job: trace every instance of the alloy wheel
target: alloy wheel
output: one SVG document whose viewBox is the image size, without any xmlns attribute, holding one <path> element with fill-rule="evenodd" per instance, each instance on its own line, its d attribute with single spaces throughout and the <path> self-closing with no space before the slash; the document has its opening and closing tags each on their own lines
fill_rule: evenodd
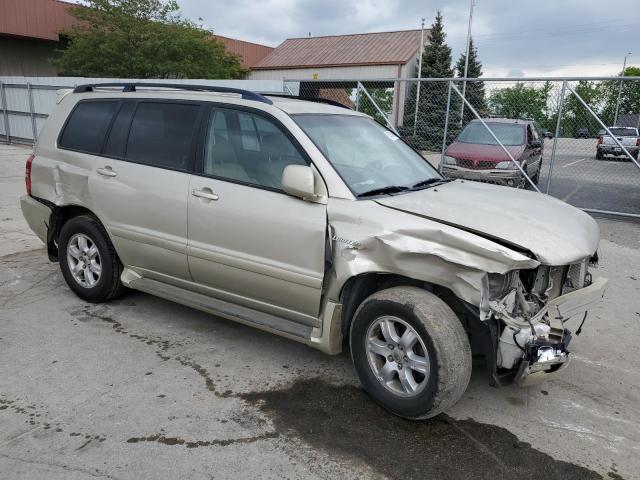
<svg viewBox="0 0 640 480">
<path fill-rule="evenodd" d="M 379 382 L 388 390 L 399 396 L 410 397 L 417 395 L 425 388 L 428 382 L 430 370 L 430 364 L 426 347 L 418 332 L 404 320 L 394 316 L 382 316 L 374 321 L 369 327 L 365 339 L 365 347 L 369 364 Z"/>
</svg>

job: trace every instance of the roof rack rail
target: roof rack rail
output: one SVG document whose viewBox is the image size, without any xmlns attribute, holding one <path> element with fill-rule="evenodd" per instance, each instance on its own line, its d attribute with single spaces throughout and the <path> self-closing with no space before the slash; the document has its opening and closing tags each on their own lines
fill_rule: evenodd
<svg viewBox="0 0 640 480">
<path fill-rule="evenodd" d="M 326 104 L 351 110 L 353 109 L 337 101 L 332 100 L 323 98 L 312 98 L 300 96 L 291 95 L 287 94 L 281 94 L 269 93 L 265 95 L 268 96 L 282 98 L 290 98 L 294 99 Z"/>
<path fill-rule="evenodd" d="M 155 83 L 133 82 L 116 82 L 114 83 L 105 83 L 85 84 L 76 86 L 73 91 L 75 93 L 81 93 L 92 92 L 96 88 L 121 87 L 123 92 L 135 92 L 137 87 L 150 88 L 159 88 L 176 89 L 188 91 L 205 91 L 223 93 L 231 93 L 241 95 L 241 99 L 252 100 L 268 104 L 274 103 L 264 96 L 255 92 L 248 90 L 229 87 L 200 85 L 184 84 Z"/>
</svg>

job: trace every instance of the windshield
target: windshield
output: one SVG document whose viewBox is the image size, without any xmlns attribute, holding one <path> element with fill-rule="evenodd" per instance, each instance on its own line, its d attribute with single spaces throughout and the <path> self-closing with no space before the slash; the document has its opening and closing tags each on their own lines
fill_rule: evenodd
<svg viewBox="0 0 640 480">
<path fill-rule="evenodd" d="M 347 184 L 353 193 L 358 195 L 391 187 L 401 187 L 410 188 L 421 182 L 437 181 L 442 179 L 441 175 L 422 157 L 408 146 L 397 136 L 383 127 L 371 118 L 347 115 L 300 114 L 291 116 L 321 151 Z M 404 188 L 396 188 L 398 192 Z"/>
<path fill-rule="evenodd" d="M 613 128 L 609 128 L 609 129 L 614 136 L 620 136 L 637 137 L 638 133 L 636 129 L 634 128 L 619 128 L 611 127 Z M 604 131 L 604 134 L 606 134 L 606 131 Z"/>
<path fill-rule="evenodd" d="M 491 122 L 485 122 L 491 130 L 504 146 L 510 146 L 523 145 L 525 142 L 525 129 L 523 124 L 515 124 Z M 456 140 L 463 143 L 490 145 L 498 145 L 485 126 L 478 122 L 472 122 L 465 127 Z"/>
</svg>

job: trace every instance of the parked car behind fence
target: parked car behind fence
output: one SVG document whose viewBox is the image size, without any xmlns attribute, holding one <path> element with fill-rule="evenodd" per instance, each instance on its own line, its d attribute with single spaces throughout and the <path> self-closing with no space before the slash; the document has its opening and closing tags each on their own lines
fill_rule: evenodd
<svg viewBox="0 0 640 480">
<path fill-rule="evenodd" d="M 505 151 L 495 140 L 484 125 L 478 120 L 472 120 L 445 151 L 443 173 L 450 178 L 459 178 L 484 181 L 508 186 L 525 187 L 527 182 L 521 171 Z M 544 146 L 534 123 L 529 120 L 505 119 L 493 118 L 485 122 L 515 160 L 535 184 L 539 180 Z"/>
<path fill-rule="evenodd" d="M 609 129 L 619 143 L 623 145 L 632 156 L 638 159 L 640 148 L 640 136 L 637 128 L 627 127 L 610 127 Z M 604 131 L 598 137 L 597 143 L 596 158 L 602 160 L 606 155 L 619 156 L 623 156 L 627 158 L 624 151 L 614 140 L 614 139 Z"/>
</svg>

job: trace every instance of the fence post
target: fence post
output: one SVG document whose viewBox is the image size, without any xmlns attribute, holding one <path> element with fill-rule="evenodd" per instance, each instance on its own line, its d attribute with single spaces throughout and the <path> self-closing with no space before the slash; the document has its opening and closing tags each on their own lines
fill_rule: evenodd
<svg viewBox="0 0 640 480">
<path fill-rule="evenodd" d="M 360 82 L 357 83 L 356 94 L 356 104 L 355 102 L 356 111 L 360 112 L 359 108 L 360 104 Z"/>
<path fill-rule="evenodd" d="M 5 135 L 5 140 L 8 146 L 11 142 L 11 137 L 9 121 L 8 112 L 8 105 L 7 105 L 5 89 L 4 82 L 0 81 L 0 100 L 2 104 L 3 115 L 3 119 Z"/>
<path fill-rule="evenodd" d="M 444 128 L 442 145 L 441 156 L 441 160 L 438 166 L 438 172 L 442 173 L 444 161 L 445 154 L 444 153 L 446 148 L 448 129 L 449 117 L 451 102 L 452 80 L 448 80 L 448 88 L 447 103 Z"/>
<path fill-rule="evenodd" d="M 33 143 L 35 144 L 38 135 L 37 132 L 37 126 L 36 121 L 32 86 L 30 82 L 27 82 L 28 97 L 30 113 L 32 128 Z"/>
<path fill-rule="evenodd" d="M 551 179 L 555 162 L 555 158 L 556 152 L 557 142 L 560 132 L 561 122 L 563 110 L 567 82 L 568 81 L 564 80 L 562 86 L 559 103 L 558 111 L 558 115 L 554 137 L 552 146 L 552 150 L 550 160 L 548 178 L 547 176 L 546 194 L 549 194 Z"/>
</svg>

